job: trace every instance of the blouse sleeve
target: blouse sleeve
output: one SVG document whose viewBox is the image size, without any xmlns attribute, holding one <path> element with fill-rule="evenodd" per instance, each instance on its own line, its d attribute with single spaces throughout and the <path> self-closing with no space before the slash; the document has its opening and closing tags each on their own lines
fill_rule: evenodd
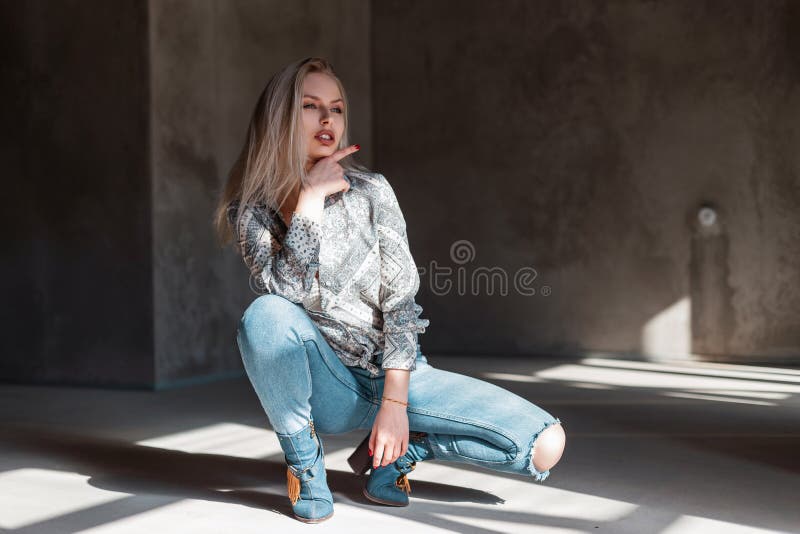
<svg viewBox="0 0 800 534">
<path fill-rule="evenodd" d="M 376 221 L 377 222 L 381 272 L 380 305 L 383 316 L 383 329 L 385 344 L 381 368 L 386 369 L 397 368 L 413 371 L 416 367 L 417 344 L 418 334 L 424 333 L 430 320 L 419 318 L 423 308 L 414 301 L 420 282 L 419 274 L 410 250 L 406 230 L 405 220 L 392 187 L 383 175 L 377 175 L 383 187 L 378 201 Z"/>
<path fill-rule="evenodd" d="M 251 206 L 245 206 L 237 225 L 236 216 L 238 203 L 229 206 L 228 217 L 235 234 L 239 249 L 243 259 L 250 272 L 251 287 L 259 294 L 271 293 L 280 295 L 295 303 L 302 303 L 311 290 L 314 277 L 318 269 L 321 233 L 320 225 L 314 220 L 300 213 L 294 213 L 282 242 L 272 233 L 263 219 L 263 213 L 257 213 Z"/>
</svg>

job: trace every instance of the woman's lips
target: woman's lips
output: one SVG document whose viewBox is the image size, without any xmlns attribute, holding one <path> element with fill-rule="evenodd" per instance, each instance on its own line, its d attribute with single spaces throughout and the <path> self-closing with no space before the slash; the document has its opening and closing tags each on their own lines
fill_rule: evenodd
<svg viewBox="0 0 800 534">
<path fill-rule="evenodd" d="M 324 139 L 317 136 L 315 136 L 315 139 L 322 144 L 326 146 L 330 146 L 334 144 L 334 140 L 332 139 Z"/>
</svg>

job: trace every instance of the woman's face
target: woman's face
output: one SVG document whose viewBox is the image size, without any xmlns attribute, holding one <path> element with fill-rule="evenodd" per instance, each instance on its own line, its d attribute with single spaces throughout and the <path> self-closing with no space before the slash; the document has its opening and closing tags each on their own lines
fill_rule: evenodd
<svg viewBox="0 0 800 534">
<path fill-rule="evenodd" d="M 344 103 L 336 82 L 329 76 L 322 73 L 314 72 L 308 74 L 304 80 L 302 110 L 304 131 L 307 139 L 308 149 L 306 169 L 310 169 L 319 159 L 330 155 L 338 149 L 344 130 Z M 322 133 L 330 134 L 330 139 L 321 138 Z"/>
</svg>

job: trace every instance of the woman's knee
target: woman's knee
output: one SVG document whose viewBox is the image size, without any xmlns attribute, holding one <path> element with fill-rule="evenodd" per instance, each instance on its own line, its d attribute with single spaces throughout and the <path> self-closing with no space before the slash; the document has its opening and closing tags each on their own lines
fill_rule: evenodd
<svg viewBox="0 0 800 534">
<path fill-rule="evenodd" d="M 261 325 L 268 324 L 270 327 L 281 326 L 281 324 L 299 324 L 308 317 L 302 305 L 295 303 L 280 295 L 267 293 L 259 296 L 250 303 L 242 316 L 240 323 L 240 327 L 250 327 L 254 325 Z"/>
<path fill-rule="evenodd" d="M 301 306 L 277 294 L 264 294 L 252 301 L 245 311 L 241 318 L 237 334 L 240 344 L 245 343 L 249 345 L 280 343 L 286 341 L 296 342 L 302 344 L 303 340 L 300 333 L 306 320 L 310 320 Z"/>
<path fill-rule="evenodd" d="M 565 445 L 565 433 L 560 422 L 558 422 L 549 426 L 538 435 L 533 444 L 531 450 L 532 461 L 535 468 L 539 471 L 547 471 L 556 465 L 560 459 L 563 453 Z"/>
<path fill-rule="evenodd" d="M 245 323 L 254 319 L 261 320 L 265 317 L 273 315 L 278 316 L 293 312 L 293 308 L 298 306 L 298 305 L 282 296 L 277 294 L 266 293 L 259 296 L 250 303 L 242 315 L 242 322 Z"/>
</svg>

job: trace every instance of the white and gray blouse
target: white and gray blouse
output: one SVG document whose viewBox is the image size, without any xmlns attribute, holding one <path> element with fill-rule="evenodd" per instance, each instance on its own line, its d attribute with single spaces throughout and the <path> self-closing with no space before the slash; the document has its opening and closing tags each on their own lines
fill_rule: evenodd
<svg viewBox="0 0 800 534">
<path fill-rule="evenodd" d="M 264 204 L 245 207 L 237 226 L 236 221 L 238 202 L 231 203 L 228 211 L 242 257 L 251 274 L 251 286 L 257 294 L 271 293 L 280 295 L 303 306 L 344 365 L 362 367 L 375 376 L 383 369 L 393 368 L 414 370 L 419 334 L 424 332 L 430 321 L 419 317 L 423 308 L 414 301 L 421 281 L 409 247 L 405 221 L 392 187 L 384 176 L 380 173 L 347 170 L 344 177 L 351 185 L 347 192 L 340 191 L 326 197 L 321 224 L 300 213 L 294 213 L 288 226 L 279 210 L 273 210 Z"/>
</svg>

